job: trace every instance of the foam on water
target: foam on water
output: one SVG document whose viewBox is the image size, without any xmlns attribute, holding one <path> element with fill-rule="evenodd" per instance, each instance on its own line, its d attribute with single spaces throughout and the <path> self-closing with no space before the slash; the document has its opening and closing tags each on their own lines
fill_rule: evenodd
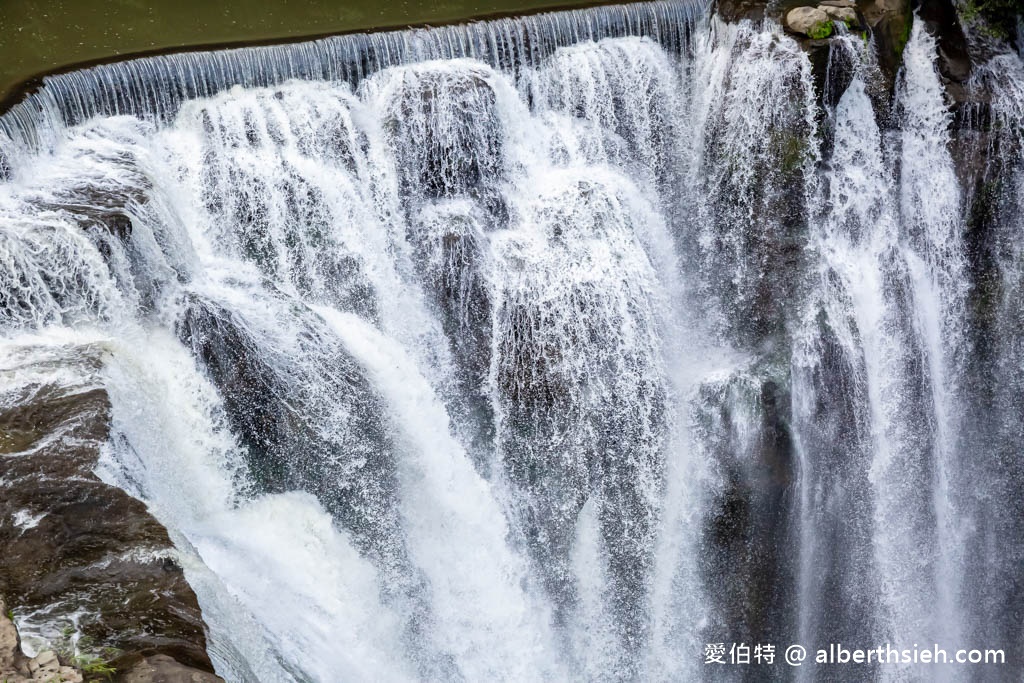
<svg viewBox="0 0 1024 683">
<path fill-rule="evenodd" d="M 1018 405 L 1012 387 L 990 396 L 999 416 L 990 443 L 998 456 L 966 464 L 971 329 L 962 197 L 933 40 L 917 21 L 906 49 L 892 126 L 876 115 L 876 64 L 859 39 L 843 35 L 832 42 L 834 75 L 820 110 L 809 58 L 777 25 L 701 23 L 703 4 L 668 2 L 586 10 L 443 29 L 336 38 L 300 45 L 150 58 L 49 78 L 41 91 L 0 119 L 11 178 L 0 182 L 0 323 L 4 396 L 33 381 L 104 387 L 112 402 L 112 434 L 98 472 L 145 502 L 169 529 L 210 631 L 210 650 L 218 672 L 230 681 L 439 680 L 694 680 L 708 675 L 699 658 L 705 642 L 953 642 L 977 632 L 1005 636 L 1003 626 L 981 625 L 962 599 L 965 592 L 994 605 L 1003 593 L 977 587 L 970 572 L 1005 565 L 976 520 L 990 514 L 1010 534 L 1017 523 L 978 487 L 992 479 L 1011 494 Z M 1024 66 L 1008 53 L 974 77 L 1000 84 L 992 103 L 1005 175 L 1018 182 L 995 204 L 1003 214 L 991 327 L 998 366 L 1009 376 L 1021 356 L 1015 314 L 1020 292 L 1019 158 Z M 45 612 L 22 620 L 41 646 L 47 636 Z M 86 369 L 68 360 L 68 347 L 98 358 Z"/>
</svg>

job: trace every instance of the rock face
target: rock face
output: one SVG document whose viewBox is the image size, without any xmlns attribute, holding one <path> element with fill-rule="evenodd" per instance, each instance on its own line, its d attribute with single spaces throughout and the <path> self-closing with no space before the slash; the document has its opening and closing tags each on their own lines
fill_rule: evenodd
<svg viewBox="0 0 1024 683">
<path fill-rule="evenodd" d="M 792 585 L 797 572 L 794 557 L 779 540 L 793 537 L 794 529 L 786 510 L 796 476 L 796 450 L 791 437 L 787 390 L 768 375 L 747 372 L 704 384 L 700 390 L 701 400 L 693 412 L 695 427 L 703 433 L 708 456 L 725 486 L 715 502 L 713 520 L 703 539 L 709 561 L 705 568 L 706 578 L 717 586 L 713 598 L 722 614 L 728 615 L 719 628 L 730 629 L 736 639 L 757 642 L 783 638 L 797 629 L 796 600 L 787 587 Z"/>
<path fill-rule="evenodd" d="M 82 373 L 83 380 L 59 385 L 51 381 L 5 382 L 7 390 L 0 395 L 0 552 L 0 594 L 33 646 L 57 649 L 66 665 L 74 660 L 88 670 L 98 662 L 128 674 L 137 669 L 141 658 L 166 655 L 184 670 L 207 676 L 196 680 L 215 680 L 206 647 L 203 619 L 195 596 L 185 579 L 166 530 L 150 515 L 143 504 L 116 487 L 104 483 L 93 473 L 102 447 L 108 440 L 109 404 L 105 391 L 93 380 L 99 354 L 78 347 L 53 363 L 66 363 Z M 10 620 L 0 626 L 0 670 L 11 664 L 24 681 L 45 669 L 54 675 L 61 669 L 59 660 L 41 654 L 33 661 L 24 660 L 17 647 L 11 656 Z M 16 365 L 14 370 L 0 370 L 11 375 L 33 371 Z M 164 679 L 135 677 L 134 681 Z"/>
<path fill-rule="evenodd" d="M 875 0 L 863 4 L 863 14 L 876 45 L 876 52 L 881 70 L 886 75 L 890 88 L 902 61 L 902 53 L 910 34 L 912 18 L 911 0 Z"/>
<path fill-rule="evenodd" d="M 836 24 L 845 24 L 849 31 L 871 39 L 885 90 L 892 92 L 902 61 L 903 52 L 910 35 L 915 13 L 938 42 L 938 68 L 955 111 L 959 111 L 971 98 L 967 91 L 974 63 L 982 63 L 1007 45 L 1015 46 L 1013 27 L 1021 16 L 1022 9 L 1005 6 L 1000 2 L 980 4 L 981 10 L 949 0 L 822 0 L 814 5 L 806 4 L 806 0 L 783 0 L 779 4 L 753 0 L 717 0 L 717 14 L 726 21 L 749 19 L 757 21 L 766 16 L 782 22 L 791 35 L 800 39 L 814 66 L 817 85 L 821 90 L 829 53 L 830 39 L 837 35 Z"/>
</svg>

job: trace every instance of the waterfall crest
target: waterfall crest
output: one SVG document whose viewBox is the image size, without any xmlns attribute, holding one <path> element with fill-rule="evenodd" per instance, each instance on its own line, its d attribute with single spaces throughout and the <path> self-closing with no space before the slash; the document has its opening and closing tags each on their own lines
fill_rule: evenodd
<svg viewBox="0 0 1024 683">
<path fill-rule="evenodd" d="M 705 643 L 877 644 L 1007 647 L 1021 646 L 1013 584 L 1023 553 L 1020 500 L 1022 231 L 1024 183 L 1024 67 L 1018 54 L 1002 53 L 977 70 L 970 85 L 992 95 L 972 130 L 945 100 L 934 38 L 915 21 L 889 113 L 878 111 L 878 68 L 870 43 L 845 33 L 830 41 L 828 93 L 818 92 L 809 55 L 776 24 L 722 23 L 703 2 L 668 0 L 439 28 L 337 37 L 300 44 L 142 58 L 56 76 L 0 118 L 0 145 L 10 169 L 0 184 L 0 329 L 4 345 L 98 349 L 98 369 L 70 367 L 50 382 L 100 383 L 111 397 L 112 433 L 98 473 L 146 503 L 170 532 L 205 615 L 216 670 L 229 681 L 439 680 L 666 681 L 769 675 L 704 667 Z M 873 666 L 835 675 L 901 680 L 918 670 Z M 964 148 L 983 161 L 968 170 Z"/>
</svg>

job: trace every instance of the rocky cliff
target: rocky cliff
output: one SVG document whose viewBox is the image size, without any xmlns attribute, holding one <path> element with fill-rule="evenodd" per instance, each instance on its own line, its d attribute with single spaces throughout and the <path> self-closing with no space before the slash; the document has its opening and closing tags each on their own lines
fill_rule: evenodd
<svg viewBox="0 0 1024 683">
<path fill-rule="evenodd" d="M 143 504 L 118 488 L 101 481 L 94 472 L 108 437 L 109 401 L 94 372 L 101 362 L 98 349 L 61 348 L 45 361 L 21 357 L 15 347 L 8 357 L 0 403 L 0 566 L 0 681 L 54 680 L 183 681 L 215 682 L 206 648 L 203 619 L 195 595 L 187 583 L 166 530 L 148 512 Z M 23 630 L 24 643 L 19 639 L 14 622 Z M 58 381 L 67 374 L 76 378 L 70 382 Z"/>
</svg>

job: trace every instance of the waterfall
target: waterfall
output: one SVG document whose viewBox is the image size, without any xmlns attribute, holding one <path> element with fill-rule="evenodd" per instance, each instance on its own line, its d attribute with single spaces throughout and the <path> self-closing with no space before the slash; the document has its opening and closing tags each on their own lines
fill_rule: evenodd
<svg viewBox="0 0 1024 683">
<path fill-rule="evenodd" d="M 784 669 L 705 666 L 706 643 L 798 645 L 1006 647 L 1008 661 L 1020 661 L 1020 483 L 1024 161 L 1024 67 L 1018 54 L 1001 53 L 976 70 L 967 88 L 987 93 L 984 109 L 954 113 L 944 95 L 936 39 L 915 20 L 888 112 L 873 44 L 847 32 L 831 40 L 823 92 L 807 52 L 776 23 L 721 22 L 702 1 L 668 0 L 427 29 L 334 37 L 306 43 L 146 57 L 54 76 L 0 117 L 0 329 L 4 391 L 22 386 L 16 368 L 39 366 L 49 383 L 103 387 L 111 401 L 111 436 L 96 472 L 146 504 L 169 531 L 209 629 L 210 655 L 227 681 L 670 681 L 767 678 Z M 899 664 L 816 670 L 811 662 L 792 676 L 831 680 L 914 679 L 922 670 Z M 53 348 L 97 358 L 54 369 Z M 970 678 L 966 670 L 929 670 L 938 679 Z"/>
</svg>

